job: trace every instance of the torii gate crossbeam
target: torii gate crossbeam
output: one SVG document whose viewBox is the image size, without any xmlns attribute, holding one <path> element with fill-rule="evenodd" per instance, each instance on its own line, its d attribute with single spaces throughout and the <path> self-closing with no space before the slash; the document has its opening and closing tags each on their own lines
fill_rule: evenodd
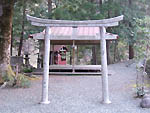
<svg viewBox="0 0 150 113">
<path fill-rule="evenodd" d="M 51 31 L 51 27 L 73 27 L 73 29 L 76 29 L 78 27 L 99 27 L 100 33 L 100 34 L 101 40 L 100 38 L 101 44 L 101 50 L 102 74 L 102 102 L 106 104 L 112 103 L 111 102 L 109 99 L 108 81 L 108 77 L 107 60 L 106 42 L 105 34 L 106 36 L 106 27 L 110 27 L 117 26 L 119 23 L 119 21 L 123 20 L 123 15 L 121 16 L 116 17 L 108 19 L 99 20 L 95 20 L 77 21 L 63 20 L 59 20 L 43 19 L 34 17 L 27 15 L 27 19 L 32 22 L 31 23 L 31 24 L 37 26 L 45 26 L 46 28 L 44 40 L 45 40 L 45 44 L 44 61 L 44 72 L 42 84 L 42 95 L 41 104 L 47 104 L 49 103 L 48 96 L 48 92 L 49 74 L 49 53 L 50 49 Z"/>
</svg>

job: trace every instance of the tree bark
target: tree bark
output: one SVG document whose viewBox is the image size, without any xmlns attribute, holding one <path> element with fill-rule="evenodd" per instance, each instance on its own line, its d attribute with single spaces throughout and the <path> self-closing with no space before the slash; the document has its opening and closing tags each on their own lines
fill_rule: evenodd
<svg viewBox="0 0 150 113">
<path fill-rule="evenodd" d="M 0 0 L 0 8 L 1 6 L 0 11 L 0 50 L 1 48 L 0 53 L 0 80 L 1 78 L 2 77 L 4 72 L 6 72 L 9 66 L 10 62 L 10 53 L 11 37 L 12 21 L 13 12 L 13 8 L 14 0 Z"/>
<path fill-rule="evenodd" d="M 102 0 L 99 0 L 99 4 L 101 7 L 102 3 Z"/>
<path fill-rule="evenodd" d="M 13 47 L 13 29 L 11 31 L 11 43 L 10 54 L 12 57 Z M 11 27 L 13 28 L 13 26 Z"/>
<path fill-rule="evenodd" d="M 117 50 L 118 41 L 116 40 L 115 39 L 114 46 L 114 62 L 116 62 Z"/>
<path fill-rule="evenodd" d="M 129 4 L 129 6 L 130 8 L 132 4 L 132 0 L 128 0 Z"/>
<path fill-rule="evenodd" d="M 23 44 L 24 32 L 24 28 L 25 18 L 26 14 L 25 16 L 26 4 L 26 0 L 23 0 L 23 11 L 22 24 L 22 28 L 20 40 L 18 54 L 18 56 L 21 56 L 21 53 Z"/>
<path fill-rule="evenodd" d="M 92 60 L 93 58 L 92 63 L 93 65 L 97 65 L 97 61 L 96 52 L 96 45 L 93 45 L 92 50 Z"/>
<path fill-rule="evenodd" d="M 111 61 L 110 60 L 110 41 L 107 40 L 106 43 L 107 55 L 107 64 L 109 65 Z"/>
<path fill-rule="evenodd" d="M 133 59 L 134 57 L 134 51 L 133 44 L 129 44 L 129 59 Z M 128 0 L 129 6 L 129 8 L 132 8 L 132 0 Z M 132 27 L 130 21 L 129 22 L 129 27 Z M 132 39 L 132 37 L 129 38 Z"/>
<path fill-rule="evenodd" d="M 48 13 L 51 13 L 52 9 L 52 0 L 48 0 Z"/>
<path fill-rule="evenodd" d="M 134 57 L 134 52 L 133 45 L 129 45 L 129 59 L 133 59 Z"/>
</svg>

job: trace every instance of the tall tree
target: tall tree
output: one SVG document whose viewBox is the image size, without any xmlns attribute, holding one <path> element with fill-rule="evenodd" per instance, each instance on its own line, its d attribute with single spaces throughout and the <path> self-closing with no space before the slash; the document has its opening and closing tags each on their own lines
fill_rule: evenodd
<svg viewBox="0 0 150 113">
<path fill-rule="evenodd" d="M 133 59 L 134 57 L 134 48 L 133 50 L 134 44 L 133 43 L 129 43 L 129 59 Z M 128 0 L 129 4 L 129 8 L 132 10 L 132 0 Z M 129 21 L 129 27 L 132 27 L 131 23 Z M 133 36 L 129 37 L 132 38 L 132 37 Z"/>
<path fill-rule="evenodd" d="M 137 41 L 143 37 L 139 35 L 137 29 L 138 31 L 138 26 L 136 20 L 144 18 L 145 14 L 145 6 L 143 2 L 146 0 L 135 0 L 137 1 L 129 0 L 123 0 L 125 1 L 119 0 L 112 0 L 114 1 L 110 3 L 115 3 L 115 2 L 119 5 L 114 4 L 113 7 L 110 7 L 108 8 L 111 9 L 111 13 L 115 16 L 122 14 L 124 15 L 124 19 L 118 28 L 114 28 L 112 31 L 115 33 L 119 34 L 119 39 L 118 44 L 123 46 L 125 47 L 121 48 L 118 48 L 118 53 L 120 57 L 122 57 L 121 59 L 127 58 L 126 56 L 124 53 L 126 53 L 127 50 L 128 52 L 128 57 L 129 59 L 133 59 L 134 57 L 134 49 L 136 45 L 136 41 Z M 122 49 L 125 48 L 127 48 L 128 46 L 128 49 Z M 114 11 L 112 8 L 116 9 Z M 125 55 L 121 55 L 123 54 L 124 54 Z"/>
<path fill-rule="evenodd" d="M 102 0 L 99 0 L 99 6 L 103 5 L 102 4 Z"/>
<path fill-rule="evenodd" d="M 1 48 L 0 53 L 0 80 L 1 78 L 5 73 L 8 69 L 10 62 L 10 53 L 11 37 L 12 21 L 13 12 L 13 8 L 14 0 L 0 0 L 0 50 Z"/>
<path fill-rule="evenodd" d="M 52 9 L 52 0 L 48 0 L 48 13 L 51 13 Z"/>
<path fill-rule="evenodd" d="M 23 40 L 26 40 L 28 38 L 29 34 L 31 34 L 35 32 L 35 31 L 34 27 L 29 24 L 26 19 L 26 10 L 27 12 L 27 13 L 31 13 L 32 15 L 37 14 L 39 15 L 40 11 L 41 13 L 43 9 L 43 6 L 42 8 L 38 7 L 42 0 L 31 0 L 33 1 L 27 0 L 16 0 L 15 4 L 14 5 L 14 13 L 15 11 L 13 18 L 13 38 L 14 38 L 13 41 L 14 46 L 16 46 L 16 44 L 17 44 L 18 47 L 18 43 L 17 43 L 15 43 L 16 41 L 14 41 L 15 39 L 16 40 L 17 37 L 20 37 L 18 51 L 18 55 L 19 57 L 22 53 Z"/>
<path fill-rule="evenodd" d="M 24 34 L 25 20 L 25 18 L 26 14 L 25 16 L 26 6 L 26 0 L 21 1 L 24 3 L 22 3 L 23 7 L 22 16 L 23 14 L 22 19 L 22 27 L 20 40 L 18 54 L 19 57 L 21 54 L 23 44 Z"/>
</svg>

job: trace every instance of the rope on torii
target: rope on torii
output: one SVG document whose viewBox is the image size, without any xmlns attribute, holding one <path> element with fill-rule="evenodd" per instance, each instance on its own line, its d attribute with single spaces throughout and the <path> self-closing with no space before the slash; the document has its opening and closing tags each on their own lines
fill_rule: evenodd
<svg viewBox="0 0 150 113">
<path fill-rule="evenodd" d="M 90 20 L 78 21 L 64 20 L 60 20 L 44 19 L 33 17 L 29 15 L 27 15 L 27 19 L 31 22 L 32 25 L 37 26 L 42 26 L 46 27 L 45 36 L 44 35 L 45 44 L 44 61 L 44 72 L 42 84 L 42 95 L 41 104 L 49 104 L 48 96 L 48 92 L 49 74 L 49 53 L 50 49 L 51 31 L 51 27 L 71 27 L 74 29 L 76 29 L 78 27 L 99 27 L 100 34 L 101 48 L 101 53 L 102 71 L 102 102 L 106 104 L 112 103 L 111 102 L 109 98 L 108 81 L 108 77 L 107 60 L 106 42 L 105 34 L 106 36 L 106 28 L 109 27 L 117 26 L 119 25 L 119 21 L 123 20 L 123 15 L 116 17 L 108 19 L 98 20 Z"/>
</svg>

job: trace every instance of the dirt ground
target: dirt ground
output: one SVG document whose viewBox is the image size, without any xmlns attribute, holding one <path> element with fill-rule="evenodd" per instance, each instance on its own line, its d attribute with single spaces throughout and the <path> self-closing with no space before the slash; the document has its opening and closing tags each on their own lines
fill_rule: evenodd
<svg viewBox="0 0 150 113">
<path fill-rule="evenodd" d="M 110 99 L 112 103 L 107 105 L 101 103 L 102 99 L 101 78 L 100 76 L 50 76 L 49 85 L 49 96 L 50 104 L 46 105 L 37 104 L 40 102 L 41 96 L 41 79 L 32 81 L 32 84 L 30 88 L 24 89 L 21 88 L 17 89 L 0 89 L 0 113 L 149 113 L 149 109 L 143 109 L 139 107 L 139 102 L 140 104 L 141 99 L 137 98 L 134 98 L 135 94 L 135 87 L 136 73 L 135 64 L 131 64 L 127 66 L 128 62 L 122 62 L 124 63 L 119 63 L 110 65 L 108 66 L 109 70 L 109 74 L 110 73 L 113 75 L 109 76 L 109 83 Z"/>
</svg>

